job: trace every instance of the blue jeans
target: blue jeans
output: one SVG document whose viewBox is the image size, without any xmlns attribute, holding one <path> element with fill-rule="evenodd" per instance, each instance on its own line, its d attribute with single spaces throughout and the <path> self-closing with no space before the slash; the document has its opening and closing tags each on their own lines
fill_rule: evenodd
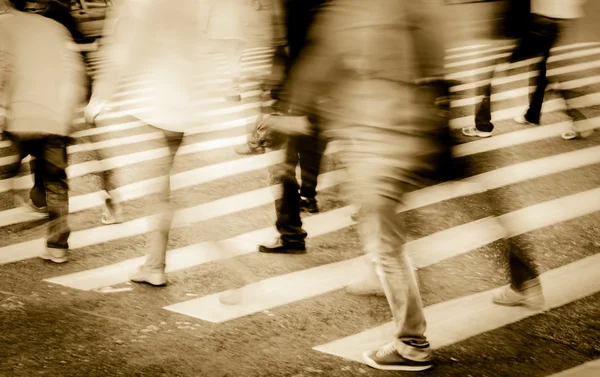
<svg viewBox="0 0 600 377">
<path fill-rule="evenodd" d="M 20 161 L 28 155 L 35 157 L 35 161 L 31 165 L 35 180 L 35 184 L 30 193 L 30 197 L 36 206 L 47 206 L 50 220 L 46 241 L 47 247 L 67 249 L 70 230 L 68 223 L 69 206 L 68 187 L 66 171 L 68 164 L 67 150 L 68 138 L 63 136 L 55 135 L 30 135 L 26 136 L 13 133 L 6 133 L 7 137 L 13 142 L 19 156 L 19 163 L 12 165 L 9 174 L 9 178 L 16 176 L 20 169 Z"/>
</svg>

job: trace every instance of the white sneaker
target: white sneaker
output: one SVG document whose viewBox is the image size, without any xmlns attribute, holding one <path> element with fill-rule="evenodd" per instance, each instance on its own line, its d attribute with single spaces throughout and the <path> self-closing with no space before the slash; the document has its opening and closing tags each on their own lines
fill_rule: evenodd
<svg viewBox="0 0 600 377">
<path fill-rule="evenodd" d="M 520 306 L 522 305 L 529 306 L 536 309 L 543 309 L 545 305 L 545 300 L 539 278 L 535 278 L 525 282 L 520 290 L 516 290 L 509 285 L 502 288 L 493 296 L 493 302 L 498 305 L 507 306 Z"/>
<path fill-rule="evenodd" d="M 130 280 L 137 283 L 146 283 L 155 286 L 162 286 L 167 284 L 166 274 L 162 271 L 148 271 L 143 267 L 139 267 L 138 270 L 129 276 Z"/>
<path fill-rule="evenodd" d="M 67 262 L 66 251 L 66 249 L 55 248 L 45 247 L 45 248 L 41 255 L 40 256 L 42 259 L 47 261 L 51 261 L 58 264 Z"/>
<path fill-rule="evenodd" d="M 522 115 L 514 118 L 512 119 L 517 123 L 523 125 L 539 126 L 539 124 L 530 122 L 526 119 L 524 115 Z"/>
<path fill-rule="evenodd" d="M 466 127 L 462 129 L 462 131 L 463 135 L 471 137 L 478 137 L 485 138 L 490 137 L 492 136 L 492 132 L 482 131 L 478 130 L 476 127 L 472 126 L 473 127 Z"/>
</svg>

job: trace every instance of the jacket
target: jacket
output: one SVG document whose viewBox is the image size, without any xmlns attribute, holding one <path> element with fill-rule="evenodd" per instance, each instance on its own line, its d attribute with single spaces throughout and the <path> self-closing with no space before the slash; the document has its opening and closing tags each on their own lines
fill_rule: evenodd
<svg viewBox="0 0 600 377">
<path fill-rule="evenodd" d="M 39 15 L 25 13 L 12 9 L 9 14 L 0 17 L 0 30 L 11 58 L 12 72 L 8 79 L 8 86 L 5 91 L 9 117 L 5 129 L 11 133 L 69 135 L 76 105 L 83 101 L 85 94 L 85 70 L 81 56 L 70 48 L 72 41 L 69 31 L 59 23 Z"/>
<path fill-rule="evenodd" d="M 187 0 L 179 2 L 177 7 L 169 0 L 126 0 L 115 4 L 106 22 L 103 39 L 104 43 L 99 51 L 111 65 L 105 74 L 96 78 L 93 84 L 92 100 L 109 101 L 116 92 L 118 85 L 123 78 L 132 78 L 144 75 L 143 84 L 139 84 L 144 91 L 145 100 L 142 105 L 147 111 L 131 113 L 132 115 L 147 123 L 162 129 L 177 132 L 184 132 L 188 129 L 210 123 L 214 116 L 215 105 L 203 100 L 209 99 L 219 87 L 218 83 L 204 83 L 200 89 L 197 76 L 201 75 L 211 78 L 216 77 L 216 62 L 210 55 L 204 32 L 207 9 L 203 0 Z"/>
</svg>

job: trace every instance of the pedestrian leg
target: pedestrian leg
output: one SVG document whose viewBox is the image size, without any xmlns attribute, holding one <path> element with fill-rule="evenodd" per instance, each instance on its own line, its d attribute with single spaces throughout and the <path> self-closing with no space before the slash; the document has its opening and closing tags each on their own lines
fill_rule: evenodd
<svg viewBox="0 0 600 377">
<path fill-rule="evenodd" d="M 151 223 L 151 231 L 150 240 L 148 243 L 145 264 L 136 272 L 130 276 L 130 280 L 140 283 L 147 283 L 151 285 L 158 286 L 164 285 L 168 282 L 165 275 L 167 246 L 169 234 L 174 214 L 174 210 L 170 203 L 170 173 L 174 160 L 175 155 L 183 139 L 184 133 L 163 130 L 170 152 L 168 165 L 166 171 L 162 172 L 161 179 L 160 200 L 158 204 L 159 209 L 159 213 L 153 216 Z"/>
<path fill-rule="evenodd" d="M 47 234 L 46 243 L 46 248 L 41 257 L 46 260 L 50 260 L 56 263 L 63 263 L 67 261 L 66 252 L 69 247 L 68 242 L 70 234 L 70 230 L 68 222 L 69 208 L 69 189 L 67 181 L 66 169 L 68 164 L 67 149 L 68 139 L 65 137 L 54 135 L 44 138 L 43 148 L 34 152 L 37 159 L 37 169 L 41 172 L 44 182 L 50 222 Z"/>
</svg>

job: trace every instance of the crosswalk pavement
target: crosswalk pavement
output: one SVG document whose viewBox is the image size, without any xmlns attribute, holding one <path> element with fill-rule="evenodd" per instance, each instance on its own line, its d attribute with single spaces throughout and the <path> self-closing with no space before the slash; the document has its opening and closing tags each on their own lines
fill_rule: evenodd
<svg viewBox="0 0 600 377">
<path fill-rule="evenodd" d="M 462 256 L 477 254 L 506 235 L 517 236 L 535 233 L 548 236 L 535 250 L 551 249 L 554 236 L 571 237 L 561 226 L 583 218 L 584 227 L 574 238 L 591 237 L 600 207 L 598 182 L 600 162 L 600 148 L 594 135 L 587 140 L 566 142 L 558 137 L 570 125 L 563 113 L 565 102 L 547 96 L 542 127 L 522 127 L 510 120 L 526 111 L 527 97 L 533 88 L 528 81 L 538 73 L 528 68 L 533 58 L 494 80 L 493 119 L 497 127 L 492 138 L 466 141 L 454 148 L 454 155 L 473 164 L 473 174 L 466 179 L 407 193 L 406 203 L 397 209 L 399 214 L 421 211 L 440 214 L 444 205 L 482 201 L 481 195 L 493 190 L 504 190 L 517 198 L 525 190 L 524 198 L 499 217 L 480 211 L 468 211 L 442 226 L 412 238 L 406 247 L 415 268 L 429 272 Z M 131 116 L 143 112 L 143 78 L 132 77 L 122 83 L 108 113 L 101 115 L 98 128 L 87 129 L 82 118 L 83 107 L 77 110 L 74 138 L 79 142 L 67 149 L 71 160 L 68 173 L 71 183 L 70 211 L 74 230 L 70 240 L 72 263 L 55 270 L 50 266 L 42 272 L 33 267 L 44 243 L 39 227 L 25 225 L 42 217 L 19 207 L 0 210 L 0 267 L 7 268 L 19 263 L 21 271 L 30 271 L 35 279 L 77 290 L 101 292 L 102 288 L 127 284 L 127 275 L 143 262 L 143 249 L 135 238 L 147 235 L 153 218 L 152 197 L 159 189 L 153 167 L 170 152 L 161 142 L 162 134 Z M 270 70 L 272 48 L 248 48 L 243 54 L 244 101 L 231 104 L 217 97 L 200 100 L 215 106 L 213 124 L 190 130 L 178 154 L 181 164 L 171 177 L 171 188 L 179 202 L 173 226 L 182 236 L 171 242 L 166 271 L 175 277 L 185 269 L 207 274 L 220 261 L 231 261 L 256 252 L 256 245 L 276 236 L 271 205 L 279 193 L 276 186 L 268 186 L 268 169 L 283 159 L 281 151 L 246 157 L 236 156 L 231 147 L 244 144 L 246 125 L 253 122 L 262 103 L 257 76 Z M 186 297 L 164 306 L 164 310 L 219 324 L 308 301 L 344 288 L 350 276 L 359 276 L 364 269 L 359 250 L 338 260 L 309 267 L 290 258 L 291 272 L 256 278 L 244 287 L 236 305 L 223 305 L 218 298 L 239 288 L 235 283 L 221 282 L 228 288 L 190 299 Z M 495 288 L 460 297 L 448 298 L 426 307 L 427 334 L 434 348 L 446 347 L 539 314 L 529 309 L 497 307 L 490 302 Z M 562 86 L 582 91 L 568 103 L 589 116 L 577 125 L 582 129 L 600 128 L 596 112 L 600 103 L 600 42 L 587 42 L 556 47 L 549 62 L 548 76 L 558 79 Z M 476 90 L 487 83 L 496 62 L 509 56 L 511 45 L 494 46 L 482 44 L 447 50 L 448 78 L 462 82 L 452 89 L 457 95 L 451 125 L 456 130 L 473 124 L 473 107 L 480 99 Z M 600 254 L 587 250 L 573 256 L 556 258 L 562 262 L 542 266 L 542 280 L 550 311 L 600 292 Z M 336 242 L 337 233 L 354 225 L 352 207 L 335 200 L 328 204 L 328 193 L 336 193 L 346 177 L 336 162 L 337 144 L 329 144 L 318 189 L 323 198 L 321 214 L 303 218 L 310 244 Z M 361 362 L 361 351 L 387 343 L 393 333 L 392 322 L 313 345 L 315 351 Z M 128 217 L 124 223 L 105 227 L 92 220 L 105 198 L 94 174 L 111 169 L 124 178 L 116 190 Z M 12 181 L 0 181 L 0 199 L 9 198 L 11 188 L 29 189 L 33 177 L 26 172 Z M 130 247 L 119 251 L 117 260 L 100 257 L 89 250 L 98 246 L 110 253 L 113 242 L 132 240 Z M 16 161 L 9 143 L 1 141 L 0 168 Z M 87 60 L 91 73 L 101 74 L 108 64 L 92 53 Z M 195 79 L 201 92 L 203 82 L 225 82 L 224 77 L 209 77 L 201 72 Z M 585 375 L 583 370 L 597 368 L 597 361 L 558 376 Z M 211 233 L 210 223 L 221 219 L 229 220 L 226 229 Z M 95 154 L 100 150 L 111 154 L 98 163 Z"/>
</svg>

